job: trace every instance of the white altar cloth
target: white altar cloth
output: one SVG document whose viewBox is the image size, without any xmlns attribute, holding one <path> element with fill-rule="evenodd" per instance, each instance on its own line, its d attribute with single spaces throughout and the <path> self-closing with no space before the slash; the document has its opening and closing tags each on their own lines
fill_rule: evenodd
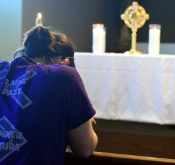
<svg viewBox="0 0 175 165">
<path fill-rule="evenodd" d="M 75 52 L 75 61 L 76 67 L 82 78 L 89 97 L 96 112 L 95 118 L 118 120 L 122 120 L 142 122 L 165 124 L 175 124 L 175 56 L 171 55 L 163 55 L 151 56 L 146 54 L 138 55 L 129 55 L 113 53 L 96 54 L 90 53 L 85 53 Z"/>
</svg>

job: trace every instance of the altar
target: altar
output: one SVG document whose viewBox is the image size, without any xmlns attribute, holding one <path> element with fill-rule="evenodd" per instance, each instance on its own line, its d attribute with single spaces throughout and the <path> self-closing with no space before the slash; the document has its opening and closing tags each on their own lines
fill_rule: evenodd
<svg viewBox="0 0 175 165">
<path fill-rule="evenodd" d="M 135 55 L 131 55 L 112 53 L 97 54 L 76 52 L 75 55 L 75 61 L 76 67 L 82 78 L 87 92 L 90 99 L 97 113 L 96 112 L 95 118 L 103 119 L 118 120 L 131 121 L 151 123 L 166 124 L 175 124 L 175 56 L 171 55 L 159 55 L 151 56 L 147 54 Z"/>
</svg>

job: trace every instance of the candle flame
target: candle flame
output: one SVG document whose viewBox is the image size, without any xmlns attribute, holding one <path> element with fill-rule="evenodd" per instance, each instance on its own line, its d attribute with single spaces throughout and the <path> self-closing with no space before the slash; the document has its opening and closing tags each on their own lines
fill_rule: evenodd
<svg viewBox="0 0 175 165">
<path fill-rule="evenodd" d="M 42 15 L 43 14 L 39 13 L 38 12 L 37 17 L 35 22 L 36 26 L 43 26 Z"/>
<path fill-rule="evenodd" d="M 104 28 L 104 24 L 93 24 L 93 28 L 96 29 L 103 29 Z"/>
<path fill-rule="evenodd" d="M 38 13 L 37 16 L 38 19 L 41 19 L 42 18 L 42 14 L 40 13 Z"/>
</svg>

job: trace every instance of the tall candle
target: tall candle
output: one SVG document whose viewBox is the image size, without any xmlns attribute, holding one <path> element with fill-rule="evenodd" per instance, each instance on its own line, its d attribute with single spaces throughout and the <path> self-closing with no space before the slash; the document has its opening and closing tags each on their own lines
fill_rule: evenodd
<svg viewBox="0 0 175 165">
<path fill-rule="evenodd" d="M 149 35 L 148 50 L 148 54 L 153 55 L 158 55 L 160 52 L 160 39 L 161 25 L 155 24 L 150 24 L 149 27 Z"/>
<path fill-rule="evenodd" d="M 36 26 L 42 26 L 43 25 L 42 18 L 42 14 L 40 13 L 37 14 L 36 23 L 35 21 Z"/>
<path fill-rule="evenodd" d="M 93 34 L 92 45 L 92 49 L 93 53 L 105 53 L 106 45 L 106 30 L 103 24 L 93 24 Z"/>
</svg>

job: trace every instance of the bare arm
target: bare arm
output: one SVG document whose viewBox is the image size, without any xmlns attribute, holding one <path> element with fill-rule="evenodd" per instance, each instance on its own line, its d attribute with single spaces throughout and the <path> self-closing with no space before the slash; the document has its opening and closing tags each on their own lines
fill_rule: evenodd
<svg viewBox="0 0 175 165">
<path fill-rule="evenodd" d="M 98 138 L 96 134 L 93 129 L 92 124 L 95 124 L 95 120 L 92 118 L 80 126 L 75 129 L 72 130 L 68 132 L 67 133 L 68 144 L 74 154 L 78 157 L 85 158 L 91 155 L 96 147 L 96 146 L 98 142 Z"/>
</svg>

